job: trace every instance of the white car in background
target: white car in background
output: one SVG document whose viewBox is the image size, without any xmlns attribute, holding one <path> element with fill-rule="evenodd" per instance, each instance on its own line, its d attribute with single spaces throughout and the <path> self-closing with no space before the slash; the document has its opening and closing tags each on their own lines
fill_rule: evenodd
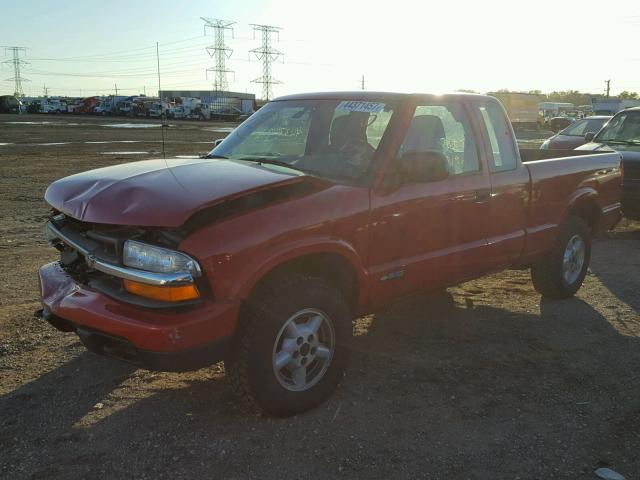
<svg viewBox="0 0 640 480">
<path fill-rule="evenodd" d="M 110 113 L 111 111 L 111 103 L 107 102 L 102 102 L 96 106 L 93 110 L 93 113 L 99 115 L 106 115 Z"/>
<path fill-rule="evenodd" d="M 67 113 L 67 105 L 63 102 L 58 99 L 46 99 L 41 103 L 40 110 L 41 113 L 47 113 L 52 114 Z"/>
</svg>

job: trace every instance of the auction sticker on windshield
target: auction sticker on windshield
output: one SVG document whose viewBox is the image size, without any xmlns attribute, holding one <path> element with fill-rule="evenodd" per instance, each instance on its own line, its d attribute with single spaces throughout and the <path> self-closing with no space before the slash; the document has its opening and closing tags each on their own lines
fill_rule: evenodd
<svg viewBox="0 0 640 480">
<path fill-rule="evenodd" d="M 337 106 L 336 110 L 347 110 L 353 112 L 380 113 L 384 110 L 385 104 L 377 102 L 357 101 L 343 101 Z"/>
</svg>

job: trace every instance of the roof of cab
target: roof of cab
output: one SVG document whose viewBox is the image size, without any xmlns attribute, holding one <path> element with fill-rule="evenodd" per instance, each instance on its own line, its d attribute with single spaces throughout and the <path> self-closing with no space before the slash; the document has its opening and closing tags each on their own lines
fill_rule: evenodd
<svg viewBox="0 0 640 480">
<path fill-rule="evenodd" d="M 419 93 L 384 92 L 362 91 L 339 91 L 335 92 L 318 92 L 297 94 L 282 96 L 275 99 L 272 101 L 297 100 L 360 100 L 365 101 L 396 100 L 404 100 L 413 98 L 436 97 L 450 99 L 473 98 L 495 98 L 485 95 L 459 92 L 439 94 Z"/>
</svg>

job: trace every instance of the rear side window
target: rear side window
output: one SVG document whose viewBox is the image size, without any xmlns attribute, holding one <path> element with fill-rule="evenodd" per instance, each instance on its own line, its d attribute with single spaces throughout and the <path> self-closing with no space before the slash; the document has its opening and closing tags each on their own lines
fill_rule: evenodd
<svg viewBox="0 0 640 480">
<path fill-rule="evenodd" d="M 515 169 L 517 165 L 517 154 L 510 126 L 503 111 L 497 103 L 488 103 L 478 106 L 479 112 L 487 131 L 493 158 L 489 162 L 492 171 L 505 171 Z"/>
</svg>

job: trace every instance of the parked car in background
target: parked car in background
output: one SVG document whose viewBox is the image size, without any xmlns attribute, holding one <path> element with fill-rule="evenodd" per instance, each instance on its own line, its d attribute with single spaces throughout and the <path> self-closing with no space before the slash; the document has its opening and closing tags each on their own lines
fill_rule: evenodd
<svg viewBox="0 0 640 480">
<path fill-rule="evenodd" d="M 70 113 L 75 114 L 79 113 L 78 109 L 82 106 L 82 99 L 74 98 L 66 98 L 65 101 L 66 107 L 66 111 L 62 113 Z"/>
<path fill-rule="evenodd" d="M 550 130 L 554 132 L 558 132 L 572 124 L 575 120 L 574 118 L 565 116 L 561 116 L 559 117 L 553 117 L 547 121 L 547 126 Z"/>
<path fill-rule="evenodd" d="M 20 113 L 20 107 L 21 105 L 19 100 L 15 96 L 9 95 L 0 96 L 0 113 Z"/>
<path fill-rule="evenodd" d="M 167 117 L 174 119 L 200 119 L 204 117 L 203 111 L 203 105 L 201 99 L 192 97 L 184 97 L 176 99 L 176 103 L 169 107 L 166 113 Z"/>
<path fill-rule="evenodd" d="M 170 109 L 174 106 L 172 103 L 164 101 L 154 101 L 149 107 L 149 116 L 152 117 L 157 118 L 161 117 L 163 113 L 166 115 Z"/>
<path fill-rule="evenodd" d="M 588 142 L 585 136 L 589 133 L 596 134 L 611 118 L 611 116 L 593 116 L 578 120 L 545 141 L 540 148 L 545 149 L 571 150 Z"/>
<path fill-rule="evenodd" d="M 85 98 L 81 101 L 79 106 L 75 109 L 75 113 L 84 114 L 93 113 L 96 106 L 100 104 L 100 98 L 96 96 L 90 97 Z"/>
<path fill-rule="evenodd" d="M 28 113 L 32 114 L 41 113 L 41 101 L 36 99 L 37 100 L 32 100 L 25 104 L 23 109 L 24 113 Z"/>
<path fill-rule="evenodd" d="M 597 152 L 616 151 L 622 154 L 623 160 L 623 172 L 622 209 L 625 216 L 635 219 L 640 219 L 640 106 L 619 112 L 608 122 L 606 126 L 591 139 L 587 136 L 591 141 L 575 149 Z"/>
<path fill-rule="evenodd" d="M 269 102 L 201 159 L 140 161 L 77 174 L 52 183 L 44 195 L 52 210 L 47 225 L 48 241 L 62 253 L 60 259 L 39 269 L 43 316 L 60 330 L 76 332 L 90 350 L 127 360 L 152 369 L 177 371 L 198 368 L 225 359 L 226 374 L 243 401 L 272 415 L 285 416 L 308 410 L 327 398 L 343 377 L 352 340 L 352 319 L 381 309 L 408 296 L 439 289 L 506 268 L 531 268 L 533 286 L 547 298 L 567 298 L 577 293 L 588 270 L 592 236 L 613 227 L 620 218 L 620 154 L 587 154 L 523 163 L 510 122 L 497 99 L 479 95 L 433 95 L 345 92 L 295 95 Z M 537 155 L 554 153 L 533 149 Z"/>
<path fill-rule="evenodd" d="M 114 106 L 113 101 L 109 100 L 101 100 L 93 109 L 93 114 L 97 115 L 101 115 L 103 116 L 111 114 L 114 112 Z"/>
<path fill-rule="evenodd" d="M 67 111 L 67 104 L 56 98 L 45 98 L 41 103 L 40 108 L 40 112 L 43 113 L 53 114 L 66 113 Z"/>
</svg>

